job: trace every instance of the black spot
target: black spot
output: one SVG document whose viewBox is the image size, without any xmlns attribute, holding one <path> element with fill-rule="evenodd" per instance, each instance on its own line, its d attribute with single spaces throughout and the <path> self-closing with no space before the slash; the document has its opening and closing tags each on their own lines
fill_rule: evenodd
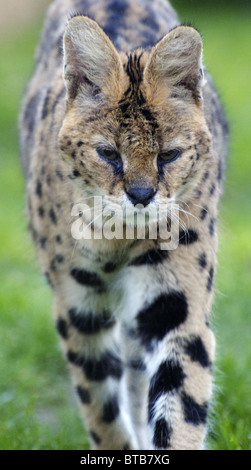
<svg viewBox="0 0 251 470">
<path fill-rule="evenodd" d="M 123 127 L 125 129 L 129 127 L 129 123 L 124 120 L 120 123 L 121 130 L 122 129 L 123 131 Z"/>
<path fill-rule="evenodd" d="M 164 250 L 156 249 L 152 249 L 147 252 L 140 255 L 132 260 L 129 264 L 129 266 L 141 266 L 146 264 L 147 265 L 155 265 L 162 262 L 162 261 L 168 257 L 168 251 Z"/>
<path fill-rule="evenodd" d="M 213 195 L 215 191 L 216 187 L 215 184 L 212 184 L 210 188 L 210 195 Z"/>
<path fill-rule="evenodd" d="M 124 14 L 125 15 L 128 8 L 128 4 L 126 0 L 111 0 L 111 2 L 109 4 L 109 10 L 113 13 L 119 15 L 122 19 Z"/>
<path fill-rule="evenodd" d="M 204 220 L 206 217 L 208 213 L 208 209 L 207 207 L 203 207 L 201 210 L 200 216 L 201 220 Z"/>
<path fill-rule="evenodd" d="M 209 228 L 209 232 L 211 236 L 213 236 L 215 232 L 215 219 L 213 218 L 210 219 Z"/>
<path fill-rule="evenodd" d="M 157 120 L 150 110 L 150 109 L 146 107 L 142 107 L 138 99 L 138 104 L 140 112 L 141 112 L 150 125 L 151 127 L 152 135 L 154 135 L 156 130 L 160 127 L 159 126 Z"/>
<path fill-rule="evenodd" d="M 99 359 L 93 359 L 87 358 L 74 352 L 70 350 L 67 354 L 68 361 L 76 366 L 81 367 L 84 372 L 89 380 L 99 382 L 104 380 L 110 376 L 116 379 L 120 379 L 122 375 L 123 371 L 122 364 L 119 358 L 113 353 L 109 352 L 105 353 Z"/>
<path fill-rule="evenodd" d="M 80 140 L 77 144 L 78 147 L 81 147 L 83 144 L 82 140 L 81 142 Z"/>
<path fill-rule="evenodd" d="M 220 181 L 222 180 L 223 176 L 222 164 L 221 159 L 218 163 L 218 167 L 217 180 Z"/>
<path fill-rule="evenodd" d="M 201 268 L 204 269 L 206 267 L 207 263 L 206 255 L 207 254 L 203 253 L 199 256 L 198 261 L 198 262 Z"/>
<path fill-rule="evenodd" d="M 57 235 L 56 238 L 56 242 L 60 244 L 62 244 L 62 240 L 61 235 Z"/>
<path fill-rule="evenodd" d="M 42 185 L 40 181 L 38 181 L 36 187 L 36 192 L 37 196 L 41 198 L 42 196 Z"/>
<path fill-rule="evenodd" d="M 152 378 L 150 384 L 149 394 L 148 415 L 149 421 L 153 420 L 154 414 L 154 410 L 156 402 L 160 396 L 169 392 L 176 390 L 182 386 L 185 376 L 182 367 L 176 362 L 172 361 L 168 361 L 162 363 L 156 373 Z"/>
<path fill-rule="evenodd" d="M 156 20 L 156 16 L 154 11 L 152 9 L 148 12 L 150 13 L 143 19 L 143 25 L 146 26 L 156 32 L 160 31 L 159 30 L 159 24 Z"/>
<path fill-rule="evenodd" d="M 40 237 L 39 240 L 40 247 L 43 249 L 45 249 L 46 241 L 47 243 L 47 238 L 45 237 Z"/>
<path fill-rule="evenodd" d="M 89 380 L 97 381 L 101 381 L 105 379 L 110 376 L 116 379 L 120 379 L 122 375 L 123 371 L 121 362 L 119 358 L 112 353 L 108 352 L 102 356 L 100 360 L 93 360 L 88 359 L 84 366 L 84 371 L 86 375 Z"/>
<path fill-rule="evenodd" d="M 207 403 L 200 405 L 197 403 L 195 401 L 192 397 L 184 393 L 183 392 L 182 401 L 183 409 L 185 417 L 185 421 L 188 423 L 195 425 L 205 424 L 206 423 L 208 407 Z"/>
<path fill-rule="evenodd" d="M 34 127 L 36 123 L 36 117 L 38 106 L 40 99 L 41 93 L 39 92 L 31 98 L 27 105 L 25 109 L 24 118 L 28 131 L 29 131 L 29 135 L 31 135 L 34 129 Z"/>
<path fill-rule="evenodd" d="M 59 104 L 61 98 L 65 96 L 65 88 L 63 87 L 60 91 L 56 97 L 56 99 L 55 99 L 51 109 L 51 112 L 54 113 L 57 105 Z"/>
<path fill-rule="evenodd" d="M 126 113 L 130 105 L 131 104 L 127 101 L 122 101 L 120 105 L 120 109 L 123 114 Z M 127 116 L 130 117 L 130 115 Z M 127 117 L 125 116 L 124 116 L 125 118 Z"/>
<path fill-rule="evenodd" d="M 42 119 L 45 119 L 47 116 L 49 112 L 49 107 L 50 93 L 50 89 L 48 89 L 46 93 L 46 94 L 43 105 L 42 112 Z"/>
<path fill-rule="evenodd" d="M 172 428 L 164 418 L 161 418 L 156 421 L 155 425 L 153 441 L 154 446 L 158 449 L 167 449 L 170 445 L 170 441 L 172 432 Z"/>
<path fill-rule="evenodd" d="M 56 171 L 56 173 L 57 177 L 61 180 L 65 179 L 64 178 L 63 174 L 62 173 L 58 168 Z"/>
<path fill-rule="evenodd" d="M 84 312 L 80 312 L 75 308 L 73 308 L 68 311 L 71 323 L 79 332 L 86 334 L 94 334 L 98 332 L 103 328 L 109 328 L 114 326 L 115 322 L 111 315 L 109 311 L 105 310 L 100 314 L 95 314 Z"/>
<path fill-rule="evenodd" d="M 56 322 L 56 327 L 58 332 L 62 338 L 67 339 L 68 335 L 68 329 L 66 320 L 60 317 L 59 317 Z"/>
<path fill-rule="evenodd" d="M 207 290 L 210 291 L 212 290 L 214 277 L 214 270 L 213 265 L 210 269 L 208 279 L 207 286 Z"/>
<path fill-rule="evenodd" d="M 50 270 L 52 271 L 56 271 L 57 270 L 57 266 L 56 263 L 55 258 L 53 258 L 50 264 Z"/>
<path fill-rule="evenodd" d="M 75 159 L 76 155 L 76 151 L 73 151 L 71 154 L 72 158 Z"/>
<path fill-rule="evenodd" d="M 157 129 L 158 125 L 155 118 L 149 108 L 145 107 L 141 109 L 141 111 L 143 115 L 146 119 L 148 121 L 153 123 L 156 127 Z"/>
<path fill-rule="evenodd" d="M 49 286 L 53 288 L 53 286 L 54 288 L 53 283 L 50 276 L 48 272 L 45 272 L 44 274 L 47 282 Z"/>
<path fill-rule="evenodd" d="M 36 231 L 31 223 L 29 223 L 28 227 L 31 232 L 32 237 L 35 243 L 36 242 L 37 242 L 38 235 L 37 231 Z"/>
<path fill-rule="evenodd" d="M 103 290 L 104 289 L 104 285 L 102 280 L 96 273 L 84 270 L 85 269 L 81 269 L 73 268 L 70 273 L 71 275 L 79 284 L 84 285 L 90 287 L 94 287 L 99 288 Z"/>
<path fill-rule="evenodd" d="M 208 179 L 209 175 L 209 171 L 205 171 L 205 173 L 203 175 L 202 181 L 204 182 Z"/>
<path fill-rule="evenodd" d="M 119 409 L 118 400 L 116 396 L 114 396 L 108 400 L 105 404 L 103 410 L 102 420 L 107 423 L 111 423 L 112 422 L 116 419 L 119 414 Z"/>
<path fill-rule="evenodd" d="M 186 353 L 189 355 L 192 360 L 193 361 L 197 362 L 203 367 L 209 367 L 211 364 L 204 344 L 200 337 L 194 337 L 186 344 L 185 349 Z"/>
<path fill-rule="evenodd" d="M 84 404 L 89 404 L 91 403 L 91 399 L 90 394 L 88 390 L 80 386 L 77 386 L 76 389 L 77 393 L 80 398 L 81 402 Z"/>
<path fill-rule="evenodd" d="M 161 340 L 170 331 L 176 328 L 186 320 L 188 312 L 187 300 L 185 296 L 182 292 L 174 292 L 167 294 L 161 294 L 151 305 L 139 312 L 137 316 L 138 326 L 138 335 L 140 336 L 142 343 L 148 348 L 153 340 Z"/>
<path fill-rule="evenodd" d="M 92 431 L 90 431 L 90 435 L 94 442 L 98 445 L 102 444 L 101 443 L 101 439 L 96 432 Z"/>
<path fill-rule="evenodd" d="M 38 209 L 39 218 L 40 216 L 41 218 L 44 217 L 45 211 L 43 207 L 41 205 Z"/>
<path fill-rule="evenodd" d="M 189 229 L 186 231 L 180 231 L 179 236 L 179 243 L 182 245 L 186 245 L 194 243 L 197 241 L 198 241 L 198 234 L 195 230 Z"/>
<path fill-rule="evenodd" d="M 84 357 L 71 350 L 69 352 L 68 350 L 67 357 L 68 361 L 76 366 L 81 367 L 84 365 L 85 359 Z"/>
<path fill-rule="evenodd" d="M 53 208 L 51 208 L 49 212 L 49 216 L 52 222 L 56 225 L 57 225 L 57 218 L 55 212 Z"/>
<path fill-rule="evenodd" d="M 103 268 L 103 271 L 106 273 L 110 273 L 114 272 L 117 268 L 118 267 L 117 264 L 116 264 L 112 262 L 107 262 Z"/>
<path fill-rule="evenodd" d="M 75 169 L 73 172 L 73 176 L 75 177 L 79 177 L 80 175 L 79 171 Z"/>
<path fill-rule="evenodd" d="M 128 4 L 126 0 L 113 0 L 107 5 L 108 13 L 108 20 L 107 24 L 103 28 L 104 32 L 108 35 L 117 48 L 119 48 L 119 45 L 116 40 L 123 29 L 124 25 L 124 19 L 128 8 Z"/>
<path fill-rule="evenodd" d="M 62 263 L 64 260 L 64 256 L 60 254 L 57 254 L 52 260 L 50 265 L 50 269 L 53 271 L 55 271 L 57 269 L 57 265 L 58 263 Z"/>
<path fill-rule="evenodd" d="M 196 199 L 200 199 L 201 195 L 202 195 L 202 191 L 198 189 L 196 189 L 195 193 L 195 197 Z"/>
</svg>

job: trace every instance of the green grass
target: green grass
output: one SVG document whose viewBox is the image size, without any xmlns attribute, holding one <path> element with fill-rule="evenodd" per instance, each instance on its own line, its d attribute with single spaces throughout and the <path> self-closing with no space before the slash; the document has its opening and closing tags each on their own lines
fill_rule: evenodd
<svg viewBox="0 0 251 470">
<path fill-rule="evenodd" d="M 0 305 L 1 317 L 0 342 L 0 406 L 1 410 L 0 449 L 87 449 L 87 443 L 69 382 L 68 370 L 61 353 L 51 314 L 51 294 L 41 275 L 26 227 L 23 177 L 19 161 L 16 122 L 22 94 L 27 78 L 32 70 L 34 48 L 39 36 L 40 24 L 20 34 L 0 39 L 1 66 L 0 73 L 1 87 L 0 110 L 0 191 L 1 223 L 0 227 L 1 281 Z M 251 164 L 250 112 L 251 106 L 250 80 L 251 72 L 251 44 L 249 16 L 244 8 L 230 6 L 224 10 L 215 3 L 215 8 L 208 6 L 192 8 L 194 2 L 187 2 L 183 8 L 177 0 L 181 19 L 197 25 L 203 35 L 205 62 L 214 77 L 226 108 L 232 130 L 225 193 L 221 206 L 219 261 L 213 317 L 213 322 L 218 344 L 216 370 L 216 396 L 213 417 L 213 426 L 209 436 L 209 447 L 215 449 L 250 449 L 250 372 L 251 366 L 249 313 L 251 302 L 251 246 L 250 242 L 251 224 L 250 216 L 251 188 L 250 184 Z"/>
</svg>

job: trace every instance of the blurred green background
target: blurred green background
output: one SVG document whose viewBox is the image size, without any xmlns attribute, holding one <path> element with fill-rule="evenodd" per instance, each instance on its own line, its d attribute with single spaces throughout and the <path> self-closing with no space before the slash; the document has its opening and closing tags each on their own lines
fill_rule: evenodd
<svg viewBox="0 0 251 470">
<path fill-rule="evenodd" d="M 32 71 L 34 50 L 39 37 L 46 0 L 39 2 L 19 1 L 13 9 L 10 1 L 6 4 L 0 0 L 1 25 L 0 30 L 0 51 L 1 55 L 0 78 L 0 193 L 1 216 L 0 233 L 0 274 L 1 278 L 0 301 L 1 320 L 0 335 L 0 449 L 85 449 L 88 445 L 71 388 L 67 368 L 61 353 L 51 314 L 51 293 L 41 275 L 27 228 L 25 209 L 24 183 L 18 155 L 17 119 L 21 98 L 26 82 Z M 251 361 L 250 338 L 251 280 L 251 222 L 250 215 L 251 193 L 251 127 L 251 1 L 217 1 L 175 0 L 171 3 L 177 10 L 182 21 L 191 23 L 199 29 L 204 39 L 204 61 L 213 76 L 225 106 L 231 129 L 231 138 L 224 198 L 221 203 L 219 262 L 216 284 L 216 293 L 213 311 L 213 322 L 217 340 L 217 360 L 215 368 L 215 397 L 208 443 L 210 449 L 250 449 L 250 375 Z"/>
</svg>

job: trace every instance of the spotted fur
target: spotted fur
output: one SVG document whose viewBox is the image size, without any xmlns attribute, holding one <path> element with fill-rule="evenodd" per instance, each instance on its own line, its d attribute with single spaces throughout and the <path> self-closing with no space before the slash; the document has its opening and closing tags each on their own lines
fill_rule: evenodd
<svg viewBox="0 0 251 470">
<path fill-rule="evenodd" d="M 202 42 L 199 33 L 190 26 L 180 26 L 176 13 L 166 0 L 55 0 L 49 8 L 40 43 L 37 50 L 35 69 L 24 98 L 20 120 L 20 134 L 22 161 L 26 175 L 29 224 L 43 271 L 53 291 L 55 323 L 71 373 L 81 412 L 94 449 L 202 449 L 205 441 L 207 417 L 212 388 L 212 366 L 214 359 L 214 339 L 209 320 L 212 300 L 217 248 L 217 208 L 221 192 L 226 148 L 227 124 L 210 76 L 203 68 L 201 56 Z M 139 201 L 150 210 L 159 204 L 179 204 L 180 231 L 178 248 L 172 251 L 162 251 L 159 239 L 93 239 L 74 240 L 71 234 L 71 222 L 78 219 L 79 214 L 71 216 L 72 205 L 81 200 L 91 207 L 93 196 L 102 196 L 107 206 L 117 214 L 118 208 L 127 207 L 133 214 L 135 201 Z M 112 161 L 102 157 L 102 145 L 109 145 L 116 157 Z M 178 149 L 175 160 L 166 164 L 160 156 L 173 149 Z M 92 218 L 82 213 L 82 225 L 93 231 Z"/>
</svg>

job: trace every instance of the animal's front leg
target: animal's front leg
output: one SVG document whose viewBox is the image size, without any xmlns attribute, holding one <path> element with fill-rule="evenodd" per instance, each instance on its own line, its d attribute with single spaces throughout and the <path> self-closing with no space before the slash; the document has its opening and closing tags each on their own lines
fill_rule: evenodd
<svg viewBox="0 0 251 470">
<path fill-rule="evenodd" d="M 148 380 L 148 387 L 147 396 L 141 400 L 142 406 L 147 407 L 146 414 L 146 424 L 147 430 L 146 449 L 199 449 L 203 448 L 206 431 L 206 426 L 209 400 L 211 396 L 211 368 L 214 355 L 214 337 L 208 323 L 208 314 L 211 302 L 211 294 L 208 282 L 211 268 L 202 273 L 199 262 L 192 276 L 187 271 L 187 266 L 191 265 L 186 247 L 182 247 L 179 251 L 168 254 L 167 259 L 151 265 L 135 263 L 128 268 L 127 285 L 128 292 L 132 289 L 138 294 L 134 296 L 127 294 L 128 303 L 127 307 L 131 314 L 130 327 L 126 332 L 131 341 L 135 341 L 135 348 L 131 347 L 129 353 L 131 364 L 133 360 L 134 351 L 137 351 L 137 362 L 141 357 L 141 368 Z M 136 398 L 131 395 L 132 400 Z"/>
<path fill-rule="evenodd" d="M 121 349 L 124 357 L 125 371 L 122 381 L 123 391 L 123 397 L 129 413 L 131 417 L 131 421 L 133 425 L 135 435 L 137 436 L 137 449 L 148 449 L 147 424 L 147 406 L 149 382 L 148 372 L 145 363 L 145 358 L 144 349 L 138 340 L 136 329 L 134 327 L 134 322 L 130 320 L 123 323 L 121 335 L 122 340 L 121 345 Z"/>
<path fill-rule="evenodd" d="M 62 345 L 71 370 L 72 377 L 86 429 L 90 435 L 92 443 L 92 448 L 100 450 L 105 449 L 133 449 L 135 445 L 130 430 L 130 424 L 122 405 L 121 394 L 121 381 L 124 373 L 124 369 L 120 358 L 119 341 L 117 323 L 109 309 L 105 305 L 105 298 L 102 294 L 91 292 L 91 289 L 79 286 L 79 290 L 69 289 L 65 285 L 56 290 L 55 301 L 55 317 L 56 325 L 62 341 Z"/>
<path fill-rule="evenodd" d="M 148 397 L 148 420 L 150 445 L 155 449 L 202 449 L 205 438 L 209 400 L 211 396 L 211 363 L 213 355 L 214 341 L 211 330 L 205 325 L 192 328 L 176 327 L 174 331 L 170 331 L 158 339 L 158 344 L 150 351 L 146 353 L 146 362 L 148 366 L 150 383 Z M 167 311 L 178 317 L 181 313 L 185 315 L 186 305 L 184 298 L 177 293 L 171 293 L 166 298 L 161 300 L 162 305 L 158 305 L 159 313 L 165 305 Z"/>
</svg>

